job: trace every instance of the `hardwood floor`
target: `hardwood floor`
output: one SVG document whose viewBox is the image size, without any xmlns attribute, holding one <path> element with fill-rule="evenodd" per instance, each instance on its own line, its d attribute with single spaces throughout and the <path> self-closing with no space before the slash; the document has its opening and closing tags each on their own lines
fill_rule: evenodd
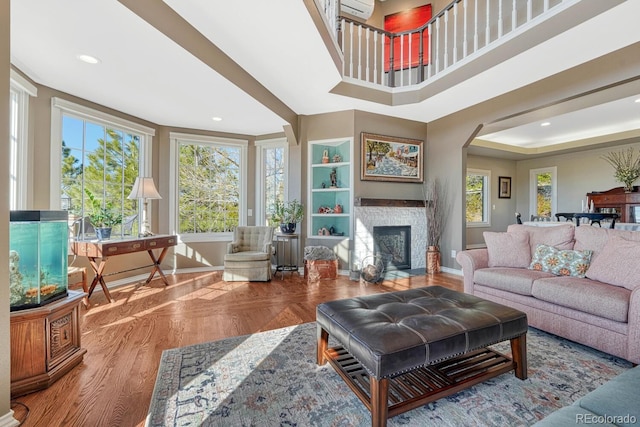
<svg viewBox="0 0 640 427">
<path fill-rule="evenodd" d="M 92 296 L 90 309 L 81 308 L 82 346 L 88 350 L 83 363 L 45 390 L 14 399 L 30 407 L 30 413 L 22 426 L 115 426 L 120 427 L 144 425 L 162 351 L 167 349 L 315 321 L 315 306 L 321 302 L 361 295 L 434 285 L 440 285 L 462 292 L 462 277 L 445 273 L 386 281 L 379 285 L 362 286 L 342 275 L 337 279 L 308 283 L 300 276 L 290 273 L 266 283 L 223 282 L 220 271 L 215 272 L 168 275 L 170 285 L 165 287 L 160 280 L 154 280 L 148 287 L 137 283 L 116 288 L 110 293 L 116 302 L 108 304 L 100 291 Z M 17 420 L 23 420 L 27 412 L 20 406 L 13 406 Z"/>
</svg>

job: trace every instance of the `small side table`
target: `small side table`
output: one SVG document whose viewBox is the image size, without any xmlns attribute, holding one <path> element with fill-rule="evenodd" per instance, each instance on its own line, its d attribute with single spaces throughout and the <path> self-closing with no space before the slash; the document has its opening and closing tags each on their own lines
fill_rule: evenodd
<svg viewBox="0 0 640 427">
<path fill-rule="evenodd" d="M 281 234 L 279 233 L 274 235 L 276 247 L 276 275 L 278 271 L 282 272 L 282 276 L 284 277 L 284 272 L 298 272 L 299 234 Z"/>
</svg>

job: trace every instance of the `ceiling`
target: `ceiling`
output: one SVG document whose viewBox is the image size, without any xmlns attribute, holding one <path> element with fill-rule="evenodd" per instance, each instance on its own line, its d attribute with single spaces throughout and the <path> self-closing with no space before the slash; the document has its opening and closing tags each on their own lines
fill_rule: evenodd
<svg viewBox="0 0 640 427">
<path fill-rule="evenodd" d="M 282 132 L 287 122 L 287 108 L 299 116 L 354 109 L 425 122 L 434 120 L 640 41 L 635 17 L 640 16 L 640 1 L 627 1 L 497 65 L 462 81 L 420 102 L 402 105 L 385 105 L 330 93 L 342 79 L 306 6 L 308 0 L 249 1 L 171 0 L 11 0 L 11 62 L 35 82 L 160 125 L 259 136 Z M 606 116 L 609 123 L 624 121 L 626 126 L 639 128 L 637 114 L 640 104 L 630 103 L 636 110 L 627 109 L 627 99 L 613 104 L 551 118 L 551 126 L 542 129 L 537 122 L 482 136 L 490 142 L 534 148 L 542 144 L 556 144 L 577 131 L 586 132 L 587 124 L 598 124 Z M 79 54 L 90 54 L 101 61 L 93 66 L 77 60 Z M 523 66 L 537 61 L 543 55 L 546 59 L 544 67 Z M 218 50 L 222 52 L 216 59 L 210 53 Z M 236 75 L 246 73 L 243 84 Z M 564 54 L 570 48 L 574 55 Z"/>
</svg>

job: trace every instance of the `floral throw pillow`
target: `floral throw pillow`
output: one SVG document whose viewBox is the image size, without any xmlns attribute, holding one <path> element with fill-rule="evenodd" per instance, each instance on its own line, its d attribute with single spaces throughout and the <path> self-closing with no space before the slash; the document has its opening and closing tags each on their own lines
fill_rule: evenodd
<svg viewBox="0 0 640 427">
<path fill-rule="evenodd" d="M 570 276 L 584 278 L 590 264 L 593 250 L 560 250 L 548 245 L 539 244 L 534 252 L 529 269 L 548 272 L 561 276 Z"/>
</svg>

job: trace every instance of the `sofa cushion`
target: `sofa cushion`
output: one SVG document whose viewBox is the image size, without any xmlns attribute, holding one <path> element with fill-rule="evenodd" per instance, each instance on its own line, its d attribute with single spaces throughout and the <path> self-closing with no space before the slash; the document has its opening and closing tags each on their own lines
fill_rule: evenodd
<svg viewBox="0 0 640 427">
<path fill-rule="evenodd" d="M 630 297 L 630 291 L 622 288 L 584 278 L 566 277 L 552 277 L 548 278 L 540 278 L 532 283 L 531 294 L 538 299 L 619 322 L 627 322 Z"/>
<path fill-rule="evenodd" d="M 579 277 L 584 278 L 587 270 L 589 268 L 592 252 L 591 250 L 578 251 L 574 250 L 559 250 L 551 246 L 542 244 L 537 246 L 536 250 L 534 251 L 529 269 L 541 271 L 549 272 L 555 275 Z"/>
<path fill-rule="evenodd" d="M 526 267 L 530 264 L 531 255 L 529 243 L 529 234 L 520 232 L 509 233 L 501 232 L 484 232 L 483 235 L 487 246 L 488 254 L 488 263 L 489 267 Z"/>
<path fill-rule="evenodd" d="M 512 224 L 508 226 L 507 232 L 527 232 L 529 235 L 529 242 L 532 255 L 539 244 L 546 244 L 561 250 L 570 249 L 574 249 L 574 234 L 575 226 L 568 224 L 564 224 L 555 226 L 543 227 L 531 226 L 519 224 Z"/>
<path fill-rule="evenodd" d="M 500 267 L 496 268 L 485 268 L 476 270 L 474 274 L 474 283 L 506 291 L 528 296 L 531 296 L 531 288 L 534 281 L 541 278 L 554 277 L 551 273 L 525 269 L 523 268 L 505 268 Z"/>
<path fill-rule="evenodd" d="M 640 242 L 635 242 L 624 239 L 618 236 L 611 236 L 599 255 L 593 262 L 587 271 L 586 276 L 591 279 L 626 288 L 632 290 L 640 284 L 640 249 Z"/>
<path fill-rule="evenodd" d="M 592 262 L 596 259 L 610 238 L 616 236 L 632 241 L 640 241 L 640 233 L 633 231 L 604 228 L 593 226 L 581 226 L 575 228 L 575 240 L 574 249 L 579 250 L 589 249 L 593 251 Z"/>
</svg>

